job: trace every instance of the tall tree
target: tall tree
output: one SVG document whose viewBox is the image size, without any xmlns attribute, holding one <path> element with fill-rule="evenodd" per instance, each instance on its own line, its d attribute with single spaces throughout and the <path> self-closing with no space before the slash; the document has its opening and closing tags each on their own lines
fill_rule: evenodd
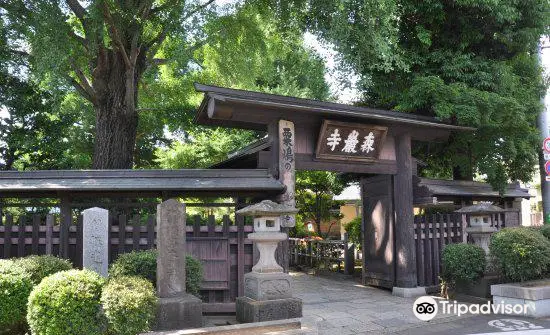
<svg viewBox="0 0 550 335">
<path fill-rule="evenodd" d="M 242 6 L 234 14 L 212 22 L 206 27 L 206 31 L 223 29 L 223 34 L 214 36 L 201 48 L 195 52 L 194 61 L 196 70 L 184 75 L 178 74 L 183 65 L 174 62 L 162 67 L 158 77 L 163 79 L 153 82 L 141 92 L 147 96 L 143 99 L 154 109 L 164 108 L 170 112 L 163 123 L 171 125 L 171 130 L 177 132 L 184 129 L 182 137 L 171 144 L 157 149 L 158 161 L 163 168 L 190 168 L 205 167 L 225 159 L 228 153 L 246 145 L 266 134 L 222 129 L 207 129 L 191 124 L 189 115 L 182 115 L 182 111 L 191 110 L 192 106 L 198 105 L 201 94 L 177 94 L 192 90 L 192 80 L 219 85 L 278 94 L 325 100 L 330 98 L 329 89 L 324 77 L 325 69 L 323 61 L 310 50 L 304 47 L 301 31 L 282 31 L 277 28 L 272 14 L 256 4 L 250 3 Z M 178 120 L 169 120 L 176 116 Z"/>
<path fill-rule="evenodd" d="M 428 175 L 444 177 L 469 178 L 476 174 L 484 176 L 495 186 L 501 189 L 508 180 L 529 180 L 536 164 L 536 137 L 535 118 L 541 108 L 539 98 L 543 88 L 540 69 L 536 61 L 536 45 L 541 35 L 548 33 L 550 4 L 545 0 L 510 1 L 470 0 L 449 1 L 435 0 L 424 1 L 402 0 L 319 0 L 267 1 L 280 16 L 303 24 L 304 28 L 313 32 L 334 45 L 343 61 L 343 69 L 357 73 L 361 78 L 359 87 L 363 94 L 361 104 L 432 116 L 458 124 L 477 127 L 475 134 L 456 134 L 441 146 L 433 144 L 416 146 L 416 155 L 430 163 L 430 168 L 423 171 Z"/>
<path fill-rule="evenodd" d="M 23 53 L 28 52 L 31 56 L 35 75 L 50 79 L 53 85 L 70 83 L 78 93 L 92 104 L 95 112 L 95 144 L 93 160 L 93 168 L 132 168 L 138 121 L 137 104 L 139 84 L 147 68 L 166 61 L 155 57 L 169 38 L 180 40 L 180 51 L 187 55 L 203 43 L 205 36 L 201 32 L 201 28 L 208 19 L 218 14 L 213 5 L 214 1 L 146 0 L 125 1 L 121 0 L 96 0 L 84 2 L 76 0 L 55 1 L 47 0 L 0 0 L 0 13 L 10 30 L 11 48 Z"/>
</svg>

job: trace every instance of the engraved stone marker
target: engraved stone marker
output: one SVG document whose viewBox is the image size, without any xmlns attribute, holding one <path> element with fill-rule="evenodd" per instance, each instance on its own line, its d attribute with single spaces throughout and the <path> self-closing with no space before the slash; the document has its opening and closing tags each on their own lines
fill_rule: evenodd
<svg viewBox="0 0 550 335">
<path fill-rule="evenodd" d="M 82 212 L 83 218 L 83 267 L 94 271 L 107 278 L 108 270 L 108 255 L 109 239 L 108 210 L 95 207 L 93 208 L 87 209 Z"/>
<path fill-rule="evenodd" d="M 173 199 L 170 199 L 157 206 L 157 247 L 158 251 L 157 266 L 157 285 L 158 293 L 160 298 L 171 297 L 176 296 L 181 293 L 185 293 L 185 244 L 186 240 L 185 229 L 186 222 L 185 211 L 185 205 L 180 203 Z"/>
<path fill-rule="evenodd" d="M 185 205 L 171 198 L 157 206 L 157 274 L 157 287 L 159 298 L 159 304 L 157 314 L 156 330 L 172 330 L 202 326 L 202 303 L 200 299 L 186 293 L 186 272 L 185 268 L 186 248 L 186 220 Z"/>
</svg>

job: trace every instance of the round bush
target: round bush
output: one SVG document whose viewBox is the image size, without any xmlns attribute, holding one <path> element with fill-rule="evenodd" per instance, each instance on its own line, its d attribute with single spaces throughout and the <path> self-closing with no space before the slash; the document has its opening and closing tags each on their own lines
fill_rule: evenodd
<svg viewBox="0 0 550 335">
<path fill-rule="evenodd" d="M 148 280 L 138 277 L 130 277 L 120 276 L 110 280 L 103 290 L 101 300 L 108 322 L 110 331 L 115 334 L 122 335 L 133 335 L 150 330 L 155 317 L 157 303 L 157 299 L 153 286 Z"/>
<path fill-rule="evenodd" d="M 100 298 L 104 280 L 95 272 L 88 270 L 69 270 L 56 273 L 43 279 L 31 292 L 28 303 L 27 320 L 33 335 L 67 335 L 71 334 L 102 335 L 106 330 L 106 319 L 101 307 Z"/>
<path fill-rule="evenodd" d="M 57 257 L 49 255 L 43 255 L 39 256 L 33 255 L 29 256 L 15 260 L 15 263 L 30 275 L 31 279 L 35 285 L 39 284 L 42 279 L 53 274 L 57 272 L 64 271 L 72 269 L 72 264 L 69 260 L 61 259 Z"/>
<path fill-rule="evenodd" d="M 471 244 L 458 243 L 456 244 L 449 244 L 443 249 L 442 258 L 442 276 L 445 281 L 458 282 L 475 282 L 483 275 L 486 265 L 486 255 L 484 250 L 479 246 Z"/>
<path fill-rule="evenodd" d="M 491 239 L 490 248 L 491 253 L 495 259 L 499 269 L 506 278 L 512 281 L 525 281 L 539 278 L 545 274 L 550 268 L 550 241 L 543 236 L 540 232 L 533 229 L 525 228 L 506 228 L 494 234 Z"/>
<path fill-rule="evenodd" d="M 15 329 L 25 326 L 26 307 L 29 296 L 33 287 L 33 283 L 29 274 L 19 267 L 12 261 L 3 259 L 0 263 L 0 330 Z"/>
<path fill-rule="evenodd" d="M 157 254 L 156 250 L 147 250 L 143 251 L 135 251 L 120 255 L 116 261 L 112 263 L 109 269 L 109 277 L 130 276 L 135 276 L 147 279 L 154 285 L 156 285 L 156 270 L 157 264 L 156 262 Z M 186 258 L 186 291 L 191 294 L 198 296 L 200 292 L 200 286 L 203 279 L 203 270 L 201 262 L 191 256 L 187 255 Z"/>
</svg>

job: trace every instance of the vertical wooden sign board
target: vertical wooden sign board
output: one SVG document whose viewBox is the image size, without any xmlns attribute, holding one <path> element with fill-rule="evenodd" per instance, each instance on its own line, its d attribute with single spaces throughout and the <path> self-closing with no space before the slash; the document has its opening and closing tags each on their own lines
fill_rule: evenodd
<svg viewBox="0 0 550 335">
<path fill-rule="evenodd" d="M 289 206 L 295 207 L 296 203 L 295 198 L 295 130 L 293 122 L 285 120 L 279 120 L 279 169 L 279 179 L 282 184 L 286 186 L 285 192 L 279 196 L 277 200 L 282 204 Z M 281 218 L 281 227 L 295 227 L 295 215 L 286 215 Z"/>
</svg>

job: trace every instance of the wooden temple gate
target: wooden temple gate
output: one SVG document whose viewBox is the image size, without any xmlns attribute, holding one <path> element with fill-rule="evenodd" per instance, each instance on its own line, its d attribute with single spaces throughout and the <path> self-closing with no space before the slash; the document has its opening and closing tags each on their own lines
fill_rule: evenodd
<svg viewBox="0 0 550 335">
<path fill-rule="evenodd" d="M 147 198 L 166 199 L 174 197 L 230 197 L 244 200 L 242 204 L 271 199 L 289 205 L 295 205 L 295 171 L 300 170 L 321 170 L 352 174 L 361 181 L 363 192 L 363 233 L 365 243 L 363 277 L 364 283 L 403 289 L 418 287 L 417 275 L 413 204 L 413 177 L 418 165 L 411 155 L 414 142 L 445 141 L 453 131 L 473 131 L 473 129 L 444 123 L 433 118 L 396 112 L 237 90 L 196 84 L 196 90 L 205 94 L 194 120 L 197 124 L 264 131 L 267 137 L 233 154 L 225 161 L 205 170 L 147 170 L 0 172 L 0 198 L 48 197 L 60 199 L 61 222 L 72 216 L 69 203 L 76 198 Z M 236 225 L 188 227 L 191 253 L 210 253 L 212 264 L 219 262 L 214 268 L 225 269 L 217 274 L 223 276 L 228 263 L 222 259 L 237 257 L 237 262 L 229 261 L 229 287 L 233 279 L 237 279 L 238 290 L 226 289 L 227 277 L 220 277 L 205 284 L 208 300 L 222 303 L 241 293 L 239 278 L 253 261 L 253 246 L 246 243 L 246 228 L 241 229 L 238 217 Z M 132 225 L 125 224 L 125 228 L 117 230 L 112 225 L 112 243 L 118 238 L 127 240 L 123 247 L 115 244 L 115 249 L 152 244 L 149 236 L 152 232 L 148 225 L 140 226 L 140 235 L 134 238 Z M 278 259 L 283 268 L 288 269 L 288 242 L 282 242 L 278 249 Z M 283 230 L 287 232 L 294 222 L 293 216 L 285 216 L 282 221 Z M 62 247 L 69 247 L 71 230 L 77 229 L 68 227 L 70 233 L 60 236 Z M 22 239 L 36 237 L 31 224 Z M 233 276 L 233 264 L 237 265 L 237 277 Z M 193 240 L 210 247 L 195 246 Z M 10 242 L 19 241 L 19 236 L 10 238 Z M 124 231 L 125 237 L 117 236 Z"/>
</svg>

